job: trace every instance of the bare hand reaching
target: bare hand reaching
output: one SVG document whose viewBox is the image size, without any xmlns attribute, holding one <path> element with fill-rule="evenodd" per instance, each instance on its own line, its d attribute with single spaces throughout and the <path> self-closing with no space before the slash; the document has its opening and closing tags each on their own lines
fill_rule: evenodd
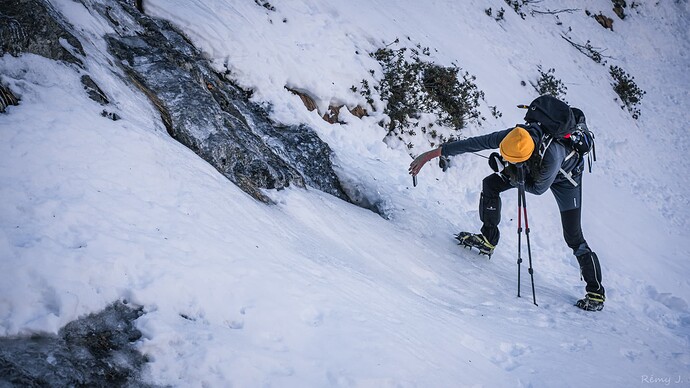
<svg viewBox="0 0 690 388">
<path fill-rule="evenodd" d="M 412 176 L 416 176 L 424 165 L 430 160 L 437 157 L 441 156 L 441 147 L 433 150 L 423 153 L 413 160 L 410 166 L 408 171 Z"/>
</svg>

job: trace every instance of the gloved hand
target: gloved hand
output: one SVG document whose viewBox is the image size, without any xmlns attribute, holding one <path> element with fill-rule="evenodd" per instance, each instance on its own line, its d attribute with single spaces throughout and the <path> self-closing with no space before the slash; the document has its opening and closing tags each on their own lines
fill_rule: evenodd
<svg viewBox="0 0 690 388">
<path fill-rule="evenodd" d="M 490 166 L 494 172 L 501 173 L 505 168 L 508 163 L 508 162 L 504 161 L 501 155 L 497 152 L 493 152 L 489 157 L 488 161 Z"/>
<path fill-rule="evenodd" d="M 449 158 L 444 156 L 440 156 L 439 159 L 439 166 L 443 171 L 445 173 L 450 166 L 450 162 Z"/>
<path fill-rule="evenodd" d="M 424 165 L 430 160 L 436 157 L 441 156 L 441 147 L 433 150 L 423 153 L 413 160 L 408 170 L 411 175 L 416 176 Z"/>
<path fill-rule="evenodd" d="M 500 174 L 506 179 L 508 180 L 511 185 L 511 186 L 516 187 L 519 185 L 518 180 L 518 173 L 517 168 L 514 164 L 510 164 L 508 163 L 505 167 Z"/>
</svg>

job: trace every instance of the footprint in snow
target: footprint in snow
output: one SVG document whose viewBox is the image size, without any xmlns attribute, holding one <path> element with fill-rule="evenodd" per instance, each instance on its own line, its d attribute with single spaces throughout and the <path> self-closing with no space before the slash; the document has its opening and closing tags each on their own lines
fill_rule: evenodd
<svg viewBox="0 0 690 388">
<path fill-rule="evenodd" d="M 578 352 L 591 349 L 593 345 L 589 339 L 582 339 L 574 342 L 565 342 L 560 344 L 561 348 L 569 352 Z"/>
<path fill-rule="evenodd" d="M 311 307 L 303 310 L 300 315 L 300 319 L 306 324 L 313 327 L 317 327 L 322 325 L 323 321 L 323 313 L 315 308 Z"/>
<path fill-rule="evenodd" d="M 491 357 L 491 361 L 502 368 L 507 371 L 511 371 L 522 365 L 518 362 L 518 358 L 523 355 L 527 354 L 531 352 L 531 347 L 527 345 L 519 343 L 502 343 L 500 346 L 500 352 Z"/>
</svg>

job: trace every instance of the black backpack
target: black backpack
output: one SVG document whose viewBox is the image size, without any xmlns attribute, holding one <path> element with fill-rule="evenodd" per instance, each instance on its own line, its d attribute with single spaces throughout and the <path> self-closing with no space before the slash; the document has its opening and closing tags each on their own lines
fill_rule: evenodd
<svg viewBox="0 0 690 388">
<path fill-rule="evenodd" d="M 574 115 L 576 124 L 574 128 L 569 135 L 566 136 L 567 141 L 566 145 L 569 145 L 578 155 L 583 160 L 587 155 L 588 161 L 588 167 L 591 174 L 592 161 L 596 161 L 596 154 L 594 136 L 593 132 L 590 131 L 586 124 L 585 114 L 579 109 L 573 107 L 571 109 Z"/>
<path fill-rule="evenodd" d="M 539 158 L 543 157 L 546 150 L 555 140 L 571 150 L 566 160 L 576 156 L 582 161 L 588 155 L 589 169 L 591 173 L 592 161 L 596 161 L 594 142 L 594 135 L 587 127 L 584 113 L 579 108 L 572 108 L 562 101 L 549 95 L 543 95 L 532 101 L 529 106 L 521 105 L 517 107 L 529 109 L 524 118 L 526 123 L 537 123 L 541 129 L 542 133 L 539 143 Z"/>
<path fill-rule="evenodd" d="M 519 107 L 525 108 L 528 110 L 524 118 L 526 123 L 538 123 L 544 133 L 556 139 L 562 138 L 566 136 L 576 124 L 574 114 L 568 105 L 564 102 L 554 97 L 547 95 L 543 95 L 532 101 L 529 106 L 520 105 Z"/>
</svg>

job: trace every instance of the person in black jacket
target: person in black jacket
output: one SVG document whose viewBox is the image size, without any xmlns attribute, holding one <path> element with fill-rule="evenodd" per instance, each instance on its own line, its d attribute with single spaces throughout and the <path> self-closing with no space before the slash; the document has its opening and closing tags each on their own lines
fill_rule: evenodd
<svg viewBox="0 0 690 388">
<path fill-rule="evenodd" d="M 525 191 L 539 196 L 550 189 L 554 195 L 560 211 L 564 238 L 578 260 L 582 277 L 586 283 L 586 295 L 575 304 L 584 310 L 597 311 L 602 309 L 605 296 L 599 260 L 584 238 L 581 225 L 582 174 L 585 162 L 559 141 L 554 140 L 567 133 L 574 125 L 574 116 L 570 106 L 551 96 L 541 96 L 532 102 L 525 117 L 526 124 L 480 136 L 446 143 L 437 148 L 419 155 L 410 165 L 409 172 L 415 177 L 426 163 L 433 158 L 499 148 L 501 154 L 491 154 L 490 163 L 496 172 L 484 178 L 479 204 L 479 215 L 482 222 L 481 233 L 474 234 L 466 232 L 459 233 L 457 237 L 461 244 L 479 249 L 480 253 L 491 255 L 500 239 L 499 225 L 501 218 L 501 204 L 500 193 L 517 186 L 517 171 L 516 164 L 521 163 L 526 168 Z M 542 136 L 547 131 L 555 136 L 547 137 Z"/>
</svg>

